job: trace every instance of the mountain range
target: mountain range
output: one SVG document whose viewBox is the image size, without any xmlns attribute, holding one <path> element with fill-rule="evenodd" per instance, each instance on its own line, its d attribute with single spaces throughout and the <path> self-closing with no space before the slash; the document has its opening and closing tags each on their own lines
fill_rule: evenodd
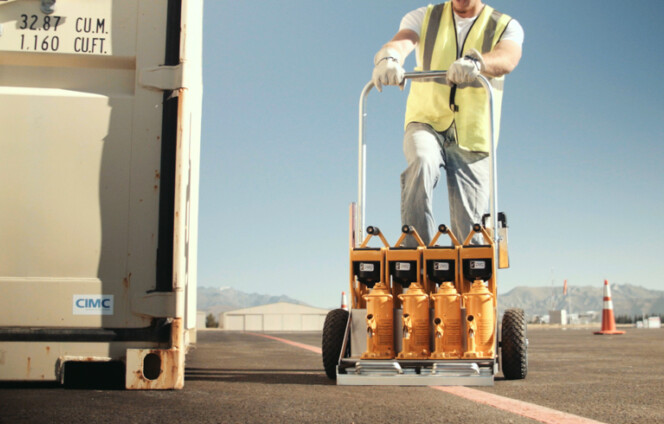
<svg viewBox="0 0 664 424">
<path fill-rule="evenodd" d="M 305 305 L 304 302 L 285 296 L 280 296 L 266 295 L 254 293 L 247 293 L 231 288 L 203 287 L 198 287 L 197 294 L 197 309 L 203 311 L 217 315 L 223 312 L 274 303 L 283 302 Z"/>
<path fill-rule="evenodd" d="M 596 286 L 568 286 L 567 295 L 563 295 L 563 286 L 535 287 L 517 287 L 506 293 L 498 295 L 498 308 L 500 312 L 507 308 L 515 307 L 524 309 L 526 315 L 530 317 L 547 315 L 549 310 L 556 310 L 565 309 L 569 312 L 582 314 L 591 311 L 601 313 L 603 306 L 603 285 Z M 640 316 L 644 314 L 664 314 L 664 291 L 647 289 L 642 287 L 628 284 L 616 284 L 611 286 L 611 296 L 613 304 L 614 315 Z"/>
<path fill-rule="evenodd" d="M 567 295 L 563 295 L 563 286 L 533 287 L 517 287 L 506 293 L 498 296 L 498 309 L 501 314 L 505 309 L 514 307 L 523 309 L 528 317 L 547 315 L 550 310 L 566 309 L 572 313 L 586 313 L 593 310 L 601 315 L 603 307 L 603 286 L 572 286 L 568 287 Z M 198 310 L 216 315 L 222 312 L 256 306 L 280 302 L 306 305 L 305 302 L 285 296 L 277 296 L 243 292 L 232 288 L 198 287 Z M 610 286 L 615 315 L 639 316 L 643 314 L 664 314 L 664 291 L 647 289 L 642 287 L 628 284 L 618 284 Z"/>
</svg>

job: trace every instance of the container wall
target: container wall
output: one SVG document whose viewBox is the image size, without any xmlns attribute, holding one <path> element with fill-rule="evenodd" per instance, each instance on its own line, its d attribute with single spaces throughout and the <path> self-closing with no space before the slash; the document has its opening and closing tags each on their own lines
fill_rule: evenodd
<svg viewBox="0 0 664 424">
<path fill-rule="evenodd" d="M 78 0 L 56 1 L 52 13 L 43 12 L 41 0 L 17 0 L 0 3 L 0 139 L 0 156 L 6 159 L 0 170 L 0 312 L 0 357 L 11 349 L 11 342 L 38 342 L 73 359 L 87 342 L 102 343 L 89 350 L 114 352 L 115 357 L 96 355 L 103 360 L 127 360 L 113 344 L 138 348 L 168 348 L 174 339 L 181 340 L 183 350 L 191 337 L 177 337 L 169 332 L 174 318 L 181 320 L 180 331 L 195 329 L 196 246 L 201 93 L 201 46 L 202 2 L 141 0 Z M 0 362 L 0 379 L 16 379 L 8 368 Z M 163 66 L 169 56 L 177 61 L 169 66 Z M 12 363 L 21 360 L 12 354 Z M 43 354 L 32 355 L 33 362 Z"/>
</svg>

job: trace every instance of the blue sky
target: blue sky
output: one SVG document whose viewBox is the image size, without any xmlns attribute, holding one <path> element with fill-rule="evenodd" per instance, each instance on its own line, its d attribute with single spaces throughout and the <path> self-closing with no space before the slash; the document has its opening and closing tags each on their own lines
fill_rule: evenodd
<svg viewBox="0 0 664 424">
<path fill-rule="evenodd" d="M 414 1 L 349 0 L 331 1 L 276 0 L 246 1 L 206 0 L 204 16 L 203 99 L 198 285 L 236 288 L 244 292 L 291 296 L 318 307 L 337 307 L 341 291 L 348 291 L 348 205 L 356 200 L 358 102 L 361 89 L 370 79 L 375 52 L 396 32 L 402 15 L 425 4 Z M 664 273 L 664 130 L 664 84 L 659 77 L 664 61 L 659 44 L 663 38 L 664 1 L 585 0 L 581 2 L 498 0 L 488 4 L 520 21 L 525 31 L 524 53 L 517 70 L 507 76 L 498 157 L 499 209 L 508 213 L 511 268 L 498 273 L 499 294 L 518 286 L 562 286 L 564 278 L 573 286 L 631 283 L 654 289 L 664 289 L 659 279 Z M 402 150 L 403 117 L 407 93 L 390 86 L 381 93 L 371 91 L 368 101 L 367 138 L 368 149 L 367 224 L 379 226 L 392 244 L 399 237 L 399 176 L 405 166 Z M 442 183 L 436 190 L 435 210 L 439 223 L 449 223 L 446 187 Z M 409 70 L 414 66 L 413 54 L 405 64 Z"/>
</svg>

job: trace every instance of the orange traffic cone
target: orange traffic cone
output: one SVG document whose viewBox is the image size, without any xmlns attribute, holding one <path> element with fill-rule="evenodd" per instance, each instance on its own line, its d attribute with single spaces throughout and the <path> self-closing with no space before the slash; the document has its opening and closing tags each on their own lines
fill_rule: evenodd
<svg viewBox="0 0 664 424">
<path fill-rule="evenodd" d="M 605 335 L 620 334 L 624 334 L 626 331 L 620 331 L 616 329 L 614 313 L 613 312 L 613 304 L 611 298 L 610 287 L 607 279 L 604 282 L 604 302 L 602 318 L 602 324 L 601 331 L 594 332 L 594 334 Z"/>
<path fill-rule="evenodd" d="M 342 292 L 341 307 L 341 309 L 348 310 L 347 301 L 346 293 L 344 292 Z"/>
</svg>

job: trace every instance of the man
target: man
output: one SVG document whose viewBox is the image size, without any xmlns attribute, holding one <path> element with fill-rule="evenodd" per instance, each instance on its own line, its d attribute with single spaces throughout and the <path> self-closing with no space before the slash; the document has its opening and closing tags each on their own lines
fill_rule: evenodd
<svg viewBox="0 0 664 424">
<path fill-rule="evenodd" d="M 518 22 L 484 4 L 479 0 L 452 0 L 443 4 L 419 8 L 403 16 L 398 33 L 375 54 L 372 81 L 380 92 L 383 85 L 398 85 L 404 88 L 404 60 L 415 48 L 417 65 L 416 70 L 448 70 L 446 78 L 426 81 L 413 80 L 407 104 L 403 150 L 408 164 L 401 177 L 401 218 L 404 225 L 413 225 L 425 243 L 429 243 L 436 231 L 437 224 L 433 216 L 433 191 L 440 177 L 442 167 L 446 172 L 451 221 L 450 226 L 457 238 L 465 239 L 473 224 L 480 222 L 482 215 L 488 212 L 490 197 L 490 164 L 489 113 L 484 89 L 476 79 L 480 73 L 489 78 L 494 89 L 495 122 L 500 123 L 503 76 L 515 69 L 521 57 L 523 37 L 523 30 Z M 473 243 L 482 243 L 481 238 L 475 237 Z M 495 129 L 497 137 L 499 129 L 498 123 Z"/>
</svg>

